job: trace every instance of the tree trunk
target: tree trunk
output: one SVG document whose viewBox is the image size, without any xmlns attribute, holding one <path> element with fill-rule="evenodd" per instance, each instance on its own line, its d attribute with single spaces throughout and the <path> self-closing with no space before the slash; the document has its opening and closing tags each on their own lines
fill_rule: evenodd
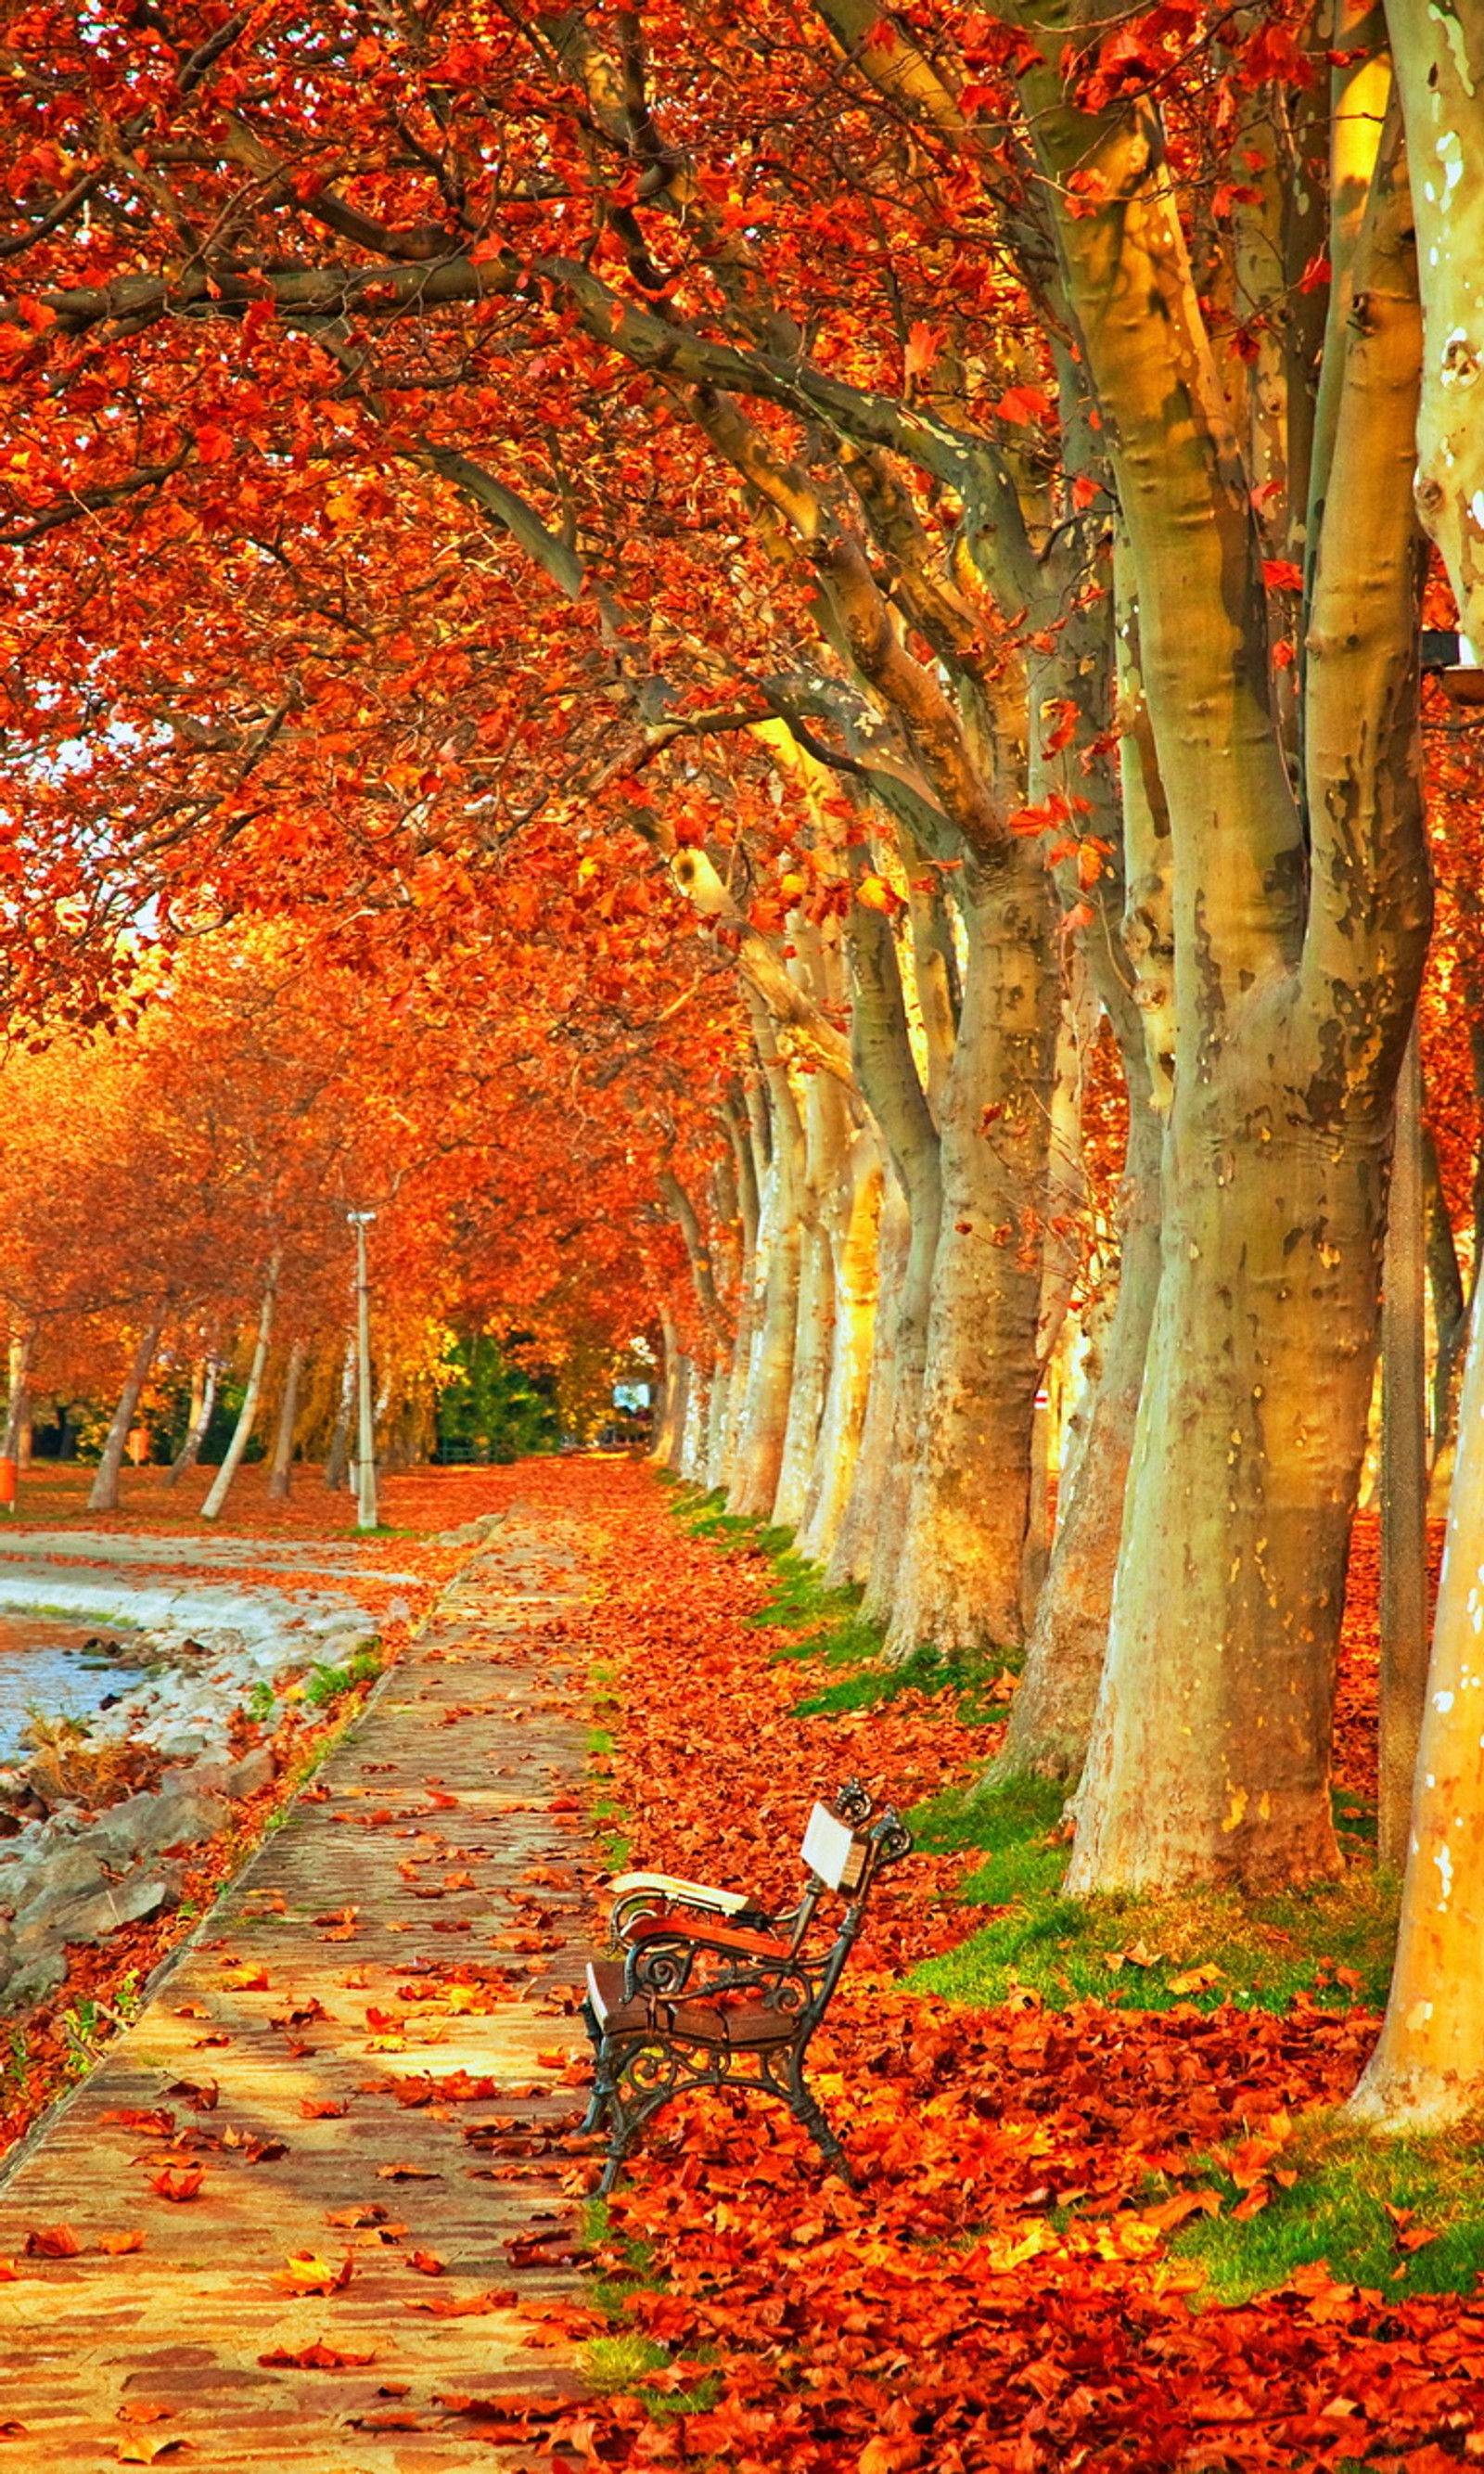
<svg viewBox="0 0 1484 2474">
<path fill-rule="evenodd" d="M 672 1411 L 673 1428 L 668 1466 L 673 1475 L 684 1478 L 685 1474 L 686 1439 L 691 1418 L 691 1398 L 693 1379 L 691 1360 L 678 1350 L 674 1363 L 673 1407 Z"/>
<path fill-rule="evenodd" d="M 1320 1878 L 1337 1866 L 1327 1790 L 1332 1683 L 1349 1533 L 1369 1410 L 1392 1097 L 1425 947 L 1428 900 L 1417 786 L 1415 542 L 1409 488 L 1419 346 L 1413 262 L 1394 148 L 1379 157 L 1356 281 L 1367 315 L 1350 323 L 1324 527 L 1306 624 L 1304 815 L 1297 808 L 1273 696 L 1262 544 L 1227 411 L 1154 108 L 1144 101 L 1083 116 L 1070 103 L 1058 61 L 1066 12 L 1022 83 L 1054 204 L 1063 278 L 1111 453 L 1139 588 L 1145 687 L 1171 832 L 1176 1078 L 1163 1165 L 1161 1274 L 1136 1429 L 1110 1630 L 1066 1887 L 1078 1895 L 1229 1880 L 1255 1890 Z M 1073 212 L 1055 201 L 1075 170 L 1091 187 Z"/>
<path fill-rule="evenodd" d="M 781 1469 L 791 1388 L 801 1256 L 801 1230 L 798 1206 L 803 1141 L 796 1104 L 768 1023 L 758 1007 L 753 1007 L 754 1031 L 766 1076 L 772 1152 L 760 1178 L 761 1201 L 758 1249 L 763 1287 L 728 1509 L 735 1515 L 766 1520 L 771 1515 Z"/>
<path fill-rule="evenodd" d="M 901 1294 L 912 1234 L 908 1204 L 898 1176 L 891 1171 L 884 1177 L 875 1251 L 875 1312 L 861 1439 L 843 1512 L 826 1567 L 826 1579 L 833 1585 L 864 1583 L 869 1576 L 873 1544 L 882 1516 L 895 1411 L 897 1374 L 896 1356 Z"/>
<path fill-rule="evenodd" d="M 270 1500 L 287 1500 L 290 1491 L 300 1386 L 304 1355 L 304 1343 L 297 1336 L 291 1346 L 284 1376 L 284 1384 L 267 1489 Z"/>
<path fill-rule="evenodd" d="M 118 1508 L 119 1478 L 127 1443 L 138 1402 L 158 1347 L 164 1318 L 162 1310 L 140 1336 L 108 1433 L 104 1449 L 87 1499 L 87 1511 L 94 1513 L 110 1512 Z"/>
<path fill-rule="evenodd" d="M 852 1055 L 861 1087 L 895 1172 L 884 1210 L 878 1313 L 880 1330 L 856 1489 L 832 1565 L 832 1577 L 864 1581 L 865 1613 L 883 1619 L 889 1610 L 900 1560 L 915 1457 L 933 1273 L 943 1212 L 938 1134 L 915 1063 L 895 941 L 887 921 L 874 909 L 857 904 L 847 947 L 852 974 Z"/>
<path fill-rule="evenodd" d="M 799 1231 L 800 1271 L 790 1394 L 777 1487 L 770 1515 L 772 1522 L 798 1530 L 816 1459 L 833 1350 L 833 1281 L 829 1240 L 818 1217 L 813 1217 Z"/>
<path fill-rule="evenodd" d="M 748 1109 L 739 1089 L 728 1093 L 722 1112 L 733 1158 L 741 1231 L 734 1337 L 727 1384 L 724 1457 L 728 1489 L 733 1481 L 742 1437 L 755 1335 L 761 1205 L 757 1157 Z"/>
<path fill-rule="evenodd" d="M 218 1366 L 215 1357 L 208 1354 L 194 1365 L 186 1431 L 180 1450 L 171 1463 L 166 1483 L 173 1488 L 182 1476 L 196 1465 L 210 1419 L 215 1400 L 218 1377 Z"/>
<path fill-rule="evenodd" d="M 355 1359 L 355 1340 L 353 1332 L 348 1338 L 343 1358 L 336 1411 L 325 1465 L 324 1483 L 328 1490 L 338 1491 L 348 1486 L 351 1461 L 350 1443 L 354 1401 Z"/>
<path fill-rule="evenodd" d="M 1479 1655 L 1479 1613 L 1484 1547 L 1484 1325 L 1476 1286 L 1461 1404 L 1460 1428 L 1418 1763 L 1397 1950 L 1387 2008 L 1378 2043 L 1348 2109 L 1352 2120 L 1399 2134 L 1436 2132 L 1476 2111 L 1484 2098 L 1484 1663 Z"/>
<path fill-rule="evenodd" d="M 704 1489 L 706 1481 L 709 1413 L 709 1386 L 698 1364 L 687 1358 L 686 1408 L 682 1439 L 681 1473 L 686 1482 Z"/>
<path fill-rule="evenodd" d="M 678 1335 L 673 1316 L 662 1298 L 657 1307 L 662 1336 L 662 1379 L 650 1457 L 652 1464 L 659 1468 L 669 1468 L 676 1443 L 678 1425 L 677 1416 Z"/>
<path fill-rule="evenodd" d="M 957 1050 L 943 1098 L 939 1129 L 943 1200 L 907 1535 L 891 1608 L 888 1653 L 905 1657 L 923 1640 L 948 1651 L 1016 1643 L 1021 1637 L 1021 1572 L 1027 1524 L 1030 1443 L 1037 1381 L 1036 1336 L 1041 1296 L 1041 1247 L 1034 1234 L 1045 1201 L 1048 1112 L 1057 1029 L 1057 983 L 1050 966 L 1050 887 L 1040 854 L 1019 852 L 994 871 L 967 862 L 961 881 L 969 938 L 968 966 Z"/>
<path fill-rule="evenodd" d="M 1426 1220 L 1426 1258 L 1436 1341 L 1430 1394 L 1429 1443 L 1429 1510 L 1445 1511 L 1456 1424 L 1457 1379 L 1468 1324 L 1468 1309 L 1454 1236 L 1448 1214 L 1434 1140 L 1424 1118 L 1422 1132 L 1423 1175 Z"/>
<path fill-rule="evenodd" d="M 256 1338 L 246 1390 L 227 1453 L 202 1508 L 202 1517 L 213 1521 L 221 1513 L 253 1429 L 270 1341 L 280 1258 L 276 1252 L 270 1264 L 261 1302 Z"/>
<path fill-rule="evenodd" d="M 1063 1472 L 1051 1564 L 1030 1633 L 1025 1665 L 995 1774 L 1029 1772 L 1075 1783 L 1084 1761 L 1104 1661 L 1123 1519 L 1126 1485 L 1159 1275 L 1159 1170 L 1164 1126 L 1146 1100 L 1131 1095 L 1129 1152 L 1123 1183 L 1118 1290 L 1078 1451 Z"/>
<path fill-rule="evenodd" d="M 1415 1022 L 1398 1090 L 1393 1163 L 1388 1201 L 1381 1336 L 1379 1762 L 1377 1856 L 1382 1868 L 1399 1872 L 1405 1862 L 1415 1770 L 1427 1676 L 1425 1261 L 1421 1145 L 1421 1070 Z"/>
<path fill-rule="evenodd" d="M 892 1359 L 893 1377 L 886 1462 L 865 1579 L 863 1610 L 872 1620 L 889 1621 L 906 1544 L 921 1427 L 924 1382 L 941 1225 L 940 1152 L 935 1143 L 931 1178 L 925 1178 L 912 1204 L 908 1249 L 896 1296 Z"/>
<path fill-rule="evenodd" d="M 878 1269 L 878 1232 L 882 1211 L 883 1176 L 878 1148 L 870 1132 L 862 1132 L 852 1145 L 848 1176 L 848 1209 L 833 1242 L 834 1328 L 830 1379 L 808 1497 L 796 1542 L 798 1553 L 816 1564 L 829 1564 L 850 1501 L 863 1441 L 874 1358 Z"/>
<path fill-rule="evenodd" d="M 727 1472 L 727 1438 L 729 1416 L 731 1365 L 730 1354 L 719 1349 L 713 1362 L 708 1399 L 705 1483 L 708 1492 L 724 1489 Z"/>
<path fill-rule="evenodd" d="M 3 1439 L 0 1443 L 0 1454 L 20 1463 L 22 1438 L 29 1420 L 30 1370 L 35 1345 L 35 1332 L 29 1328 L 12 1339 L 10 1348 L 8 1407 Z"/>
</svg>

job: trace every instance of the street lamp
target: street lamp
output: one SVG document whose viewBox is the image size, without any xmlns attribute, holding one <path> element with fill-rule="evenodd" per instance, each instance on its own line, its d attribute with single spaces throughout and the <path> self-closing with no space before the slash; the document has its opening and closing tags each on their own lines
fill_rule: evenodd
<svg viewBox="0 0 1484 2474">
<path fill-rule="evenodd" d="M 366 1230 L 377 1215 L 372 1211 L 348 1211 L 348 1223 L 354 1227 L 356 1247 L 357 1358 L 357 1450 L 356 1463 L 357 1528 L 362 1531 L 376 1530 L 378 1518 L 373 1424 L 370 1351 L 370 1296 L 368 1278 Z"/>
</svg>

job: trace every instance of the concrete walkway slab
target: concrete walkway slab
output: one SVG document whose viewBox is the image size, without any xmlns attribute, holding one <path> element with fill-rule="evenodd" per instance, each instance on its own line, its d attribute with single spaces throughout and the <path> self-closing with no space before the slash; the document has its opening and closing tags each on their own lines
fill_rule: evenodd
<svg viewBox="0 0 1484 2474">
<path fill-rule="evenodd" d="M 552 1525 L 515 1516 L 446 1593 L 432 1620 L 91 2077 L 27 2143 L 0 2191 L 0 2262 L 14 2262 L 14 2281 L 0 2282 L 0 2467 L 91 2469 L 137 2462 L 284 2474 L 395 2474 L 534 2462 L 521 2447 L 490 2446 L 507 2425 L 448 2400 L 552 2402 L 581 2392 L 567 2335 L 528 2315 L 558 2306 L 574 2283 L 565 2133 L 585 2104 L 585 2041 L 572 2009 L 593 1927 L 580 1785 L 587 1729 L 571 1664 L 583 1604 L 580 1568 Z M 314 2352 L 363 2358 L 327 2365 Z"/>
</svg>

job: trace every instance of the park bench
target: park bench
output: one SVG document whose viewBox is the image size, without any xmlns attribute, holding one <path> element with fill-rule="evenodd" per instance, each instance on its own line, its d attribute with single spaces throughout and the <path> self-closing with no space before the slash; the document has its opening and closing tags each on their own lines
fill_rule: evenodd
<svg viewBox="0 0 1484 2474">
<path fill-rule="evenodd" d="M 653 1873 L 627 1874 L 613 1884 L 612 1953 L 589 1965 L 583 2014 L 595 2052 L 595 2088 L 584 2130 L 609 2129 L 608 2154 L 598 2190 L 610 2191 L 631 2142 L 644 2123 L 677 2096 L 698 2088 L 730 2088 L 771 2096 L 786 2104 L 842 2179 L 852 2179 L 843 2149 L 803 2074 L 806 2050 L 828 2007 L 863 1922 L 866 1902 L 878 1873 L 912 1851 L 912 1836 L 889 1807 L 873 1820 L 870 1797 L 851 1781 L 829 1803 L 815 1804 L 801 1843 L 806 1880 L 793 1907 L 771 1913 L 740 1892 Z M 842 1902 L 831 1941 L 819 1912 L 831 1901 Z"/>
</svg>

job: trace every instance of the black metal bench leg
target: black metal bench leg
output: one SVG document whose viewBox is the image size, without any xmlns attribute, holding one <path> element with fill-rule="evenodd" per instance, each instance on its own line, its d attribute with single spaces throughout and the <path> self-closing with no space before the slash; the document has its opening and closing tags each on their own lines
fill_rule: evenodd
<svg viewBox="0 0 1484 2474">
<path fill-rule="evenodd" d="M 804 2080 L 801 2056 L 791 2056 L 789 2074 L 789 2102 L 791 2111 L 814 2141 L 831 2170 L 848 2185 L 854 2187 L 854 2177 L 845 2152 L 823 2109 Z"/>
<path fill-rule="evenodd" d="M 676 2090 L 667 2087 L 648 2092 L 637 2103 L 626 2102 L 621 2088 L 625 2066 L 622 2062 L 611 2076 L 603 2076 L 600 2053 L 598 2083 L 595 2090 L 594 2106 L 612 2125 L 607 2158 L 595 2194 L 603 2197 L 612 2191 L 633 2138 L 643 2125 L 668 2103 Z"/>
<path fill-rule="evenodd" d="M 601 2125 L 609 2110 L 611 2091 L 605 2083 L 602 2068 L 602 2031 L 590 2001 L 585 2000 L 581 2005 L 581 2014 L 594 2054 L 595 2083 L 588 2109 L 578 2130 L 579 2137 L 595 2133 Z"/>
</svg>

